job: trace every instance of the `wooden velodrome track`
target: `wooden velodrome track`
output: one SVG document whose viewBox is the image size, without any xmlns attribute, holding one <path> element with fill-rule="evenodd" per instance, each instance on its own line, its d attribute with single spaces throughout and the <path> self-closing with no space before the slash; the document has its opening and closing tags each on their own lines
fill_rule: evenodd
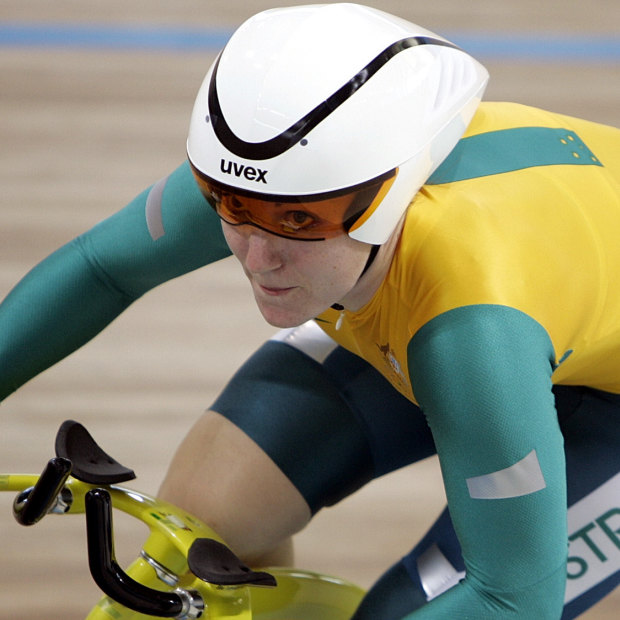
<svg viewBox="0 0 620 620">
<path fill-rule="evenodd" d="M 44 29 L 31 39 L 0 45 L 0 299 L 29 268 L 61 244 L 125 204 L 133 195 L 171 170 L 183 159 L 185 135 L 195 91 L 216 51 L 95 47 L 64 32 L 61 45 L 44 38 L 59 24 L 149 26 L 229 29 L 251 14 L 272 5 L 264 0 L 28 0 L 0 0 L 0 29 L 6 38 L 10 20 L 41 24 Z M 274 331 L 260 319 L 239 269 L 231 259 L 220 266 L 195 273 L 151 292 L 88 346 L 34 380 L 3 403 L 0 424 L 0 471 L 38 471 L 51 453 L 55 429 L 66 417 L 82 420 L 110 453 L 139 472 L 137 487 L 155 493 L 176 444 L 234 370 L 254 348 Z M 620 4 L 615 0 L 591 0 L 585 4 L 555 0 L 434 0 L 392 0 L 367 3 L 390 10 L 443 34 L 456 33 L 483 43 L 490 32 L 498 37 L 494 45 L 482 45 L 479 54 L 492 73 L 487 98 L 515 100 L 611 124 L 620 125 L 620 58 L 616 44 L 620 31 Z M 440 511 L 443 499 L 436 461 L 432 460 L 377 481 L 336 508 L 323 511 L 298 539 L 298 565 L 346 576 L 366 586 L 417 540 Z M 88 576 L 82 519 L 50 517 L 32 529 L 17 527 L 10 514 L 11 497 L 0 497 L 0 620 L 80 620 L 100 594 Z M 134 558 L 143 532 L 117 519 L 117 553 L 122 563 Z M 616 593 L 582 617 L 600 620 L 620 617 L 620 593 Z M 570 51 L 584 37 L 613 43 L 597 51 L 594 44 L 573 58 Z M 530 33 L 533 47 L 521 44 L 516 55 L 506 43 Z"/>
</svg>

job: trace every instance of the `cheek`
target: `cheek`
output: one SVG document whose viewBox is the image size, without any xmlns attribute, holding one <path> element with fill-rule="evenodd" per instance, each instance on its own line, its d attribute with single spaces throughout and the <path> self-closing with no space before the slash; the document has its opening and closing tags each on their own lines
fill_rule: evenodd
<svg viewBox="0 0 620 620">
<path fill-rule="evenodd" d="M 240 234 L 239 230 L 235 227 L 228 224 L 222 221 L 221 223 L 222 227 L 222 231 L 226 241 L 230 249 L 237 258 L 241 258 L 245 255 L 246 249 L 246 244 L 244 236 Z"/>
<path fill-rule="evenodd" d="M 324 285 L 331 285 L 343 290 L 351 288 L 356 284 L 365 266 L 371 246 L 347 238 L 333 243 L 327 241 L 322 252 L 314 255 L 314 261 L 309 260 L 303 264 L 306 270 L 312 263 L 311 273 L 321 274 L 321 279 Z"/>
<path fill-rule="evenodd" d="M 339 256 L 337 262 L 338 267 L 349 276 L 354 276 L 356 280 L 361 273 L 365 266 L 369 255 L 371 246 L 346 237 L 343 244 L 339 248 Z"/>
</svg>

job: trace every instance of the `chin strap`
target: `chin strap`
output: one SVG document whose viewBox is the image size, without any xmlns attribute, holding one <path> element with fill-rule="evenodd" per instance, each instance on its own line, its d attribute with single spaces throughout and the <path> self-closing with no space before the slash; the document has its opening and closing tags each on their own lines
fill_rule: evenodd
<svg viewBox="0 0 620 620">
<path fill-rule="evenodd" d="M 363 270 L 360 275 L 360 279 L 365 274 L 370 267 L 374 261 L 381 246 L 379 245 L 372 245 L 369 255 Z M 331 308 L 341 313 L 336 324 L 336 331 L 340 328 L 344 315 L 344 306 L 337 303 L 331 304 Z"/>
<path fill-rule="evenodd" d="M 367 261 L 363 270 L 360 276 L 360 278 L 366 273 L 375 259 L 381 246 L 379 245 L 372 245 Z"/>
<path fill-rule="evenodd" d="M 376 257 L 381 246 L 379 245 L 372 245 L 370 252 L 363 270 L 360 275 L 360 279 L 365 274 L 370 267 L 374 261 Z M 330 306 L 334 309 L 341 312 L 345 309 L 341 304 L 335 303 Z"/>
</svg>

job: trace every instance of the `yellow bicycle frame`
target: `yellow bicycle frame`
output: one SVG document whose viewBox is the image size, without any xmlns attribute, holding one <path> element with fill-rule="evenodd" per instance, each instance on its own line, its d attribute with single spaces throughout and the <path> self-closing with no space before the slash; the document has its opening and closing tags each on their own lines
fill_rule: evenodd
<svg viewBox="0 0 620 620">
<path fill-rule="evenodd" d="M 125 570 L 131 578 L 148 587 L 164 591 L 172 591 L 176 588 L 198 591 L 204 599 L 205 609 L 202 617 L 206 620 L 348 620 L 356 609 L 364 593 L 362 589 L 346 581 L 312 572 L 285 568 L 265 568 L 279 583 L 276 588 L 264 588 L 253 586 L 219 586 L 207 583 L 194 576 L 189 569 L 187 559 L 191 545 L 197 538 L 209 538 L 224 542 L 212 529 L 195 517 L 173 505 L 144 494 L 117 485 L 103 486 L 110 494 L 113 507 L 138 519 L 148 526 L 150 533 L 143 547 L 143 554 Z M 87 616 L 86 620 L 139 620 L 156 618 L 135 612 L 104 596 Z M 81 513 L 85 512 L 85 495 L 92 489 L 100 487 L 70 477 L 64 486 L 71 492 L 73 499 L 67 513 Z M 38 475 L 0 474 L 0 491 L 21 491 L 35 485 Z"/>
</svg>

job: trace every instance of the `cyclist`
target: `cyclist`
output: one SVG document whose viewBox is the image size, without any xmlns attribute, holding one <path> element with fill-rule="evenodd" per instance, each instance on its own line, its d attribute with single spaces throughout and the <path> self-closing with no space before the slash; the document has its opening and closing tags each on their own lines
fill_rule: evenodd
<svg viewBox="0 0 620 620">
<path fill-rule="evenodd" d="M 282 559 L 291 551 L 288 541 L 320 508 L 338 501 L 374 477 L 438 452 L 449 507 L 422 542 L 379 581 L 359 608 L 355 618 L 571 618 L 613 589 L 619 580 L 620 444 L 620 295 L 612 281 L 620 266 L 620 130 L 516 104 L 480 102 L 488 75 L 477 61 L 439 36 L 386 13 L 349 3 L 278 9 L 259 14 L 237 30 L 206 76 L 195 103 L 188 139 L 188 162 L 138 196 L 128 206 L 40 263 L 0 305 L 0 399 L 90 339 L 142 294 L 162 282 L 235 253 L 247 275 L 260 310 L 269 323 L 286 329 L 256 352 L 186 438 L 163 484 L 162 495 L 203 516 L 246 560 Z M 568 548 L 567 517 L 576 508 L 582 521 L 569 538 L 597 555 L 602 568 Z M 594 536 L 595 527 L 611 542 L 613 555 Z"/>
</svg>

